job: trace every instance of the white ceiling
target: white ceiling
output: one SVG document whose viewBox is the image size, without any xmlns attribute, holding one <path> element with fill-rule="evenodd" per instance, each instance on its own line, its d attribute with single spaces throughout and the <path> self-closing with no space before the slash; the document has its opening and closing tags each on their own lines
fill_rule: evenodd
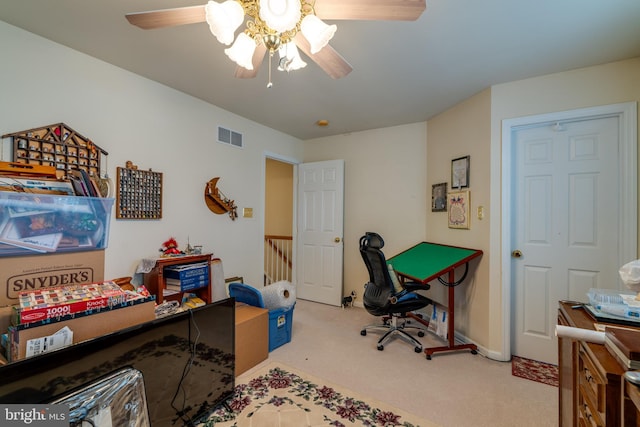
<svg viewBox="0 0 640 427">
<path fill-rule="evenodd" d="M 199 98 L 244 117 L 302 139 L 306 139 L 424 121 L 491 85 L 640 56 L 640 0 L 427 0 L 427 9 L 416 22 L 380 21 L 335 21 L 339 29 L 330 44 L 355 68 L 347 77 L 334 81 L 309 59 L 307 68 L 288 74 L 273 70 L 273 88 L 266 89 L 268 66 L 266 58 L 256 79 L 242 80 L 233 78 L 235 66 L 227 57 L 205 23 L 153 30 L 143 30 L 128 24 L 125 13 L 203 4 L 207 0 L 0 0 L 0 19 L 16 26 Z M 314 124 L 319 119 L 329 120 L 330 125 L 323 129 Z"/>
</svg>

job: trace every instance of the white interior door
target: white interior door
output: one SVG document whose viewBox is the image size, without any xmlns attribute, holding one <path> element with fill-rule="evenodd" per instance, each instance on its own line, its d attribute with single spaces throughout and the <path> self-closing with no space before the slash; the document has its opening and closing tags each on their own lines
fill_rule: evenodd
<svg viewBox="0 0 640 427">
<path fill-rule="evenodd" d="M 343 220 L 344 198 L 344 160 L 339 160 L 298 164 L 297 224 L 298 228 L 297 257 L 297 298 L 338 306 L 341 304 L 343 284 Z"/>
<path fill-rule="evenodd" d="M 513 314 L 514 323 L 512 354 L 550 363 L 557 364 L 557 340 L 554 334 L 557 316 L 558 301 L 565 299 L 586 301 L 589 288 L 619 288 L 618 269 L 620 265 L 619 236 L 620 213 L 619 170 L 619 116 L 539 126 L 514 130 L 512 158 L 513 163 L 512 224 L 514 231 L 512 235 Z"/>
</svg>

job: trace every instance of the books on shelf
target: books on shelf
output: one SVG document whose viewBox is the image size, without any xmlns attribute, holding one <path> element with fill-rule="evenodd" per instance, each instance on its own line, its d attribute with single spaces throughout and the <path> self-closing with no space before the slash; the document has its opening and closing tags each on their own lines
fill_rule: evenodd
<svg viewBox="0 0 640 427">
<path fill-rule="evenodd" d="M 191 297 L 185 299 L 182 304 L 183 308 L 190 309 L 191 309 L 206 305 L 205 301 L 200 298 L 196 296 L 189 296 Z"/>
<path fill-rule="evenodd" d="M 605 329 L 605 346 L 614 357 L 624 366 L 628 369 L 640 369 L 640 330 L 628 328 L 606 326 Z"/>
<path fill-rule="evenodd" d="M 196 263 L 188 264 L 165 267 L 164 272 L 166 289 L 181 292 L 189 291 L 200 288 L 205 287 L 209 284 L 209 269 L 207 261 Z"/>
</svg>

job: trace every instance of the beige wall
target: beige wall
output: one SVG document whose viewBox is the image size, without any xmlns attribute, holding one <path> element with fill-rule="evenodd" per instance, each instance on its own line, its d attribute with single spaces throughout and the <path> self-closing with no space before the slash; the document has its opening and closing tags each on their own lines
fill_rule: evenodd
<svg viewBox="0 0 640 427">
<path fill-rule="evenodd" d="M 504 323 L 509 313 L 503 313 L 501 250 L 501 124 L 503 119 L 640 100 L 640 58 L 498 85 L 489 88 L 424 123 L 326 138 L 305 142 L 305 161 L 344 158 L 346 162 L 345 199 L 345 293 L 355 288 L 359 291 L 368 276 L 357 251 L 357 240 L 364 231 L 377 230 L 386 238 L 386 254 L 394 254 L 420 240 L 482 249 L 484 253 L 476 267 L 475 278 L 456 289 L 456 330 L 478 344 L 484 353 L 495 359 L 507 359 L 511 357 L 504 338 Z M 451 159 L 470 154 L 471 230 L 448 229 L 446 213 L 430 211 L 431 185 L 446 181 L 450 187 Z M 446 298 L 436 283 L 431 294 L 436 300 L 445 302 Z M 387 194 L 376 207 L 371 205 L 374 192 Z M 478 206 L 484 206 L 486 216 L 480 221 L 476 216 Z M 396 137 L 396 130 L 403 130 L 404 140 Z M 422 218 L 415 216 L 421 208 L 423 213 Z"/>
<path fill-rule="evenodd" d="M 151 169 L 163 173 L 163 219 L 151 221 L 115 220 L 112 215 L 109 243 L 105 256 L 105 278 L 131 276 L 142 258 L 158 256 L 161 243 L 174 236 L 183 249 L 187 243 L 198 245 L 222 259 L 226 277 L 243 276 L 248 283 L 260 284 L 263 280 L 264 190 L 265 152 L 298 161 L 302 159 L 302 141 L 273 130 L 192 97 L 4 23 L 0 21 L 0 54 L 5 64 L 39 64 L 33 67 L 7 66 L 0 68 L 0 134 L 62 122 L 88 137 L 108 152 L 108 172 L 115 182 L 115 168 L 130 160 L 143 169 Z M 220 190 L 237 204 L 240 216 L 233 222 L 228 215 L 215 215 L 208 210 L 204 202 L 205 182 L 218 175 Z M 218 124 L 243 134 L 245 147 L 240 149 L 216 142 Z M 9 159 L 10 140 L 3 140 L 3 159 Z M 242 218 L 243 207 L 253 208 L 254 218 Z"/>
<path fill-rule="evenodd" d="M 472 275 L 461 285 L 455 288 L 455 323 L 457 331 L 479 343 L 486 343 L 489 338 L 489 315 L 486 309 L 489 304 L 489 261 L 491 257 L 488 244 L 490 232 L 489 218 L 491 214 L 489 207 L 490 197 L 490 159 L 489 152 L 486 148 L 490 142 L 491 90 L 487 89 L 430 120 L 427 129 L 427 189 L 431 189 L 433 184 L 447 182 L 447 188 L 451 192 L 451 160 L 457 158 L 470 155 L 469 189 L 470 195 L 470 229 L 452 229 L 448 227 L 448 212 L 433 212 L 429 209 L 426 216 L 426 241 L 483 250 L 483 255 L 479 262 L 470 263 Z M 433 298 L 444 305 L 448 304 L 447 289 L 434 280 L 431 284 Z M 477 219 L 477 209 L 481 205 L 484 209 L 484 219 Z M 461 275 L 463 270 L 459 269 L 457 273 Z"/>
<path fill-rule="evenodd" d="M 502 349 L 504 316 L 509 316 L 502 309 L 502 267 L 500 263 L 500 252 L 510 249 L 501 247 L 501 144 L 501 132 L 502 120 L 512 118 L 626 102 L 640 102 L 640 57 L 629 60 L 622 61 L 493 86 L 491 92 L 491 139 L 489 144 L 484 147 L 491 155 L 490 185 L 492 190 L 491 195 L 491 231 L 489 245 L 492 255 L 490 263 L 490 294 L 489 305 L 485 308 L 489 314 L 489 340 L 484 344 L 489 348 L 496 350 Z"/>
<path fill-rule="evenodd" d="M 357 293 L 357 303 L 361 301 L 363 286 L 368 280 L 368 275 L 358 249 L 359 238 L 367 231 L 379 232 L 385 240 L 385 253 L 389 256 L 399 252 L 425 239 L 425 215 L 427 206 L 430 202 L 425 190 L 426 174 L 426 128 L 423 122 L 406 125 L 311 140 L 304 143 L 304 162 L 338 159 L 344 159 L 345 163 L 344 277 L 344 295 L 348 294 L 354 289 Z"/>
<path fill-rule="evenodd" d="M 293 172 L 294 166 L 291 164 L 270 159 L 266 159 L 266 165 L 265 180 L 266 184 L 265 197 L 265 234 L 269 235 L 288 236 L 292 236 L 293 222 Z"/>
</svg>

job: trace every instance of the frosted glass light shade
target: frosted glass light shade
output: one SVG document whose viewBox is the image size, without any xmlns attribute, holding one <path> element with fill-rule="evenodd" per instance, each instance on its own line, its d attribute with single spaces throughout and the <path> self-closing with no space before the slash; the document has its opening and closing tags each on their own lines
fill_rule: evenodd
<svg viewBox="0 0 640 427">
<path fill-rule="evenodd" d="M 241 5 L 236 1 L 232 0 L 228 0 L 221 4 L 210 0 L 205 7 L 206 20 L 209 25 L 210 30 L 221 44 L 230 45 L 234 39 L 236 29 L 241 25 L 244 20 L 244 11 Z"/>
<path fill-rule="evenodd" d="M 278 70 L 287 72 L 300 69 L 306 67 L 307 63 L 303 61 L 296 46 L 294 42 L 289 42 L 279 48 L 280 62 L 278 68 Z"/>
<path fill-rule="evenodd" d="M 265 22 L 267 26 L 279 33 L 285 32 L 295 28 L 301 17 L 301 4 L 300 0 L 261 0 L 260 3 L 259 15 L 261 20 Z"/>
<path fill-rule="evenodd" d="M 310 44 L 310 51 L 313 55 L 318 52 L 327 45 L 337 30 L 337 25 L 328 25 L 314 15 L 308 15 L 301 21 L 301 32 Z"/>
<path fill-rule="evenodd" d="M 239 34 L 232 46 L 224 50 L 225 53 L 229 58 L 240 66 L 248 70 L 253 70 L 252 58 L 256 47 L 256 42 L 244 32 Z"/>
</svg>

